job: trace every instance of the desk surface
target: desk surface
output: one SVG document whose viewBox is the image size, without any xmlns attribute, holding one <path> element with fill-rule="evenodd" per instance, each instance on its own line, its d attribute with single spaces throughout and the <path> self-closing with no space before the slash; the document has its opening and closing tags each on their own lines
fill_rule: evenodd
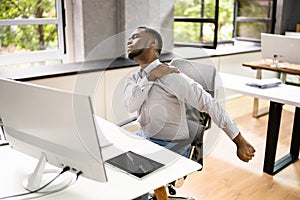
<svg viewBox="0 0 300 200">
<path fill-rule="evenodd" d="M 157 157 L 157 160 L 163 160 L 168 162 L 168 165 L 141 180 L 136 179 L 105 164 L 108 180 L 108 182 L 102 183 L 91 180 L 83 177 L 79 177 L 78 181 L 73 185 L 62 191 L 43 197 L 43 199 L 62 199 L 66 200 L 83 199 L 107 199 L 111 200 L 118 199 L 132 199 L 177 179 L 200 169 L 201 165 L 193 161 L 174 153 L 151 142 L 131 134 L 111 123 L 98 117 L 97 121 L 108 139 L 124 151 L 131 150 L 141 154 L 151 154 Z M 0 171 L 0 197 L 26 192 L 25 191 L 22 186 L 22 182 L 27 175 L 31 173 L 37 164 L 38 160 L 16 151 L 7 146 L 0 147 L 0 156 L 1 160 Z M 105 147 L 102 152 L 104 157 L 108 156 L 109 149 Z M 47 164 L 46 168 L 56 168 L 48 164 Z"/>
<path fill-rule="evenodd" d="M 253 69 L 262 69 L 267 70 L 274 71 L 291 74 L 300 75 L 300 65 L 298 64 L 294 64 L 285 62 L 281 62 L 277 65 L 280 67 L 276 67 L 271 60 L 267 59 L 263 60 L 256 61 L 244 63 L 242 65 L 245 67 L 249 67 Z"/>
<path fill-rule="evenodd" d="M 279 86 L 270 88 L 262 89 L 256 87 L 252 87 L 245 84 L 248 83 L 256 81 L 257 79 L 223 73 L 219 73 L 217 77 L 216 83 L 218 88 L 223 88 L 229 90 L 248 96 L 252 96 L 258 98 L 272 101 L 276 102 L 290 105 L 298 107 L 300 107 L 300 87 L 290 85 L 282 84 Z"/>
</svg>

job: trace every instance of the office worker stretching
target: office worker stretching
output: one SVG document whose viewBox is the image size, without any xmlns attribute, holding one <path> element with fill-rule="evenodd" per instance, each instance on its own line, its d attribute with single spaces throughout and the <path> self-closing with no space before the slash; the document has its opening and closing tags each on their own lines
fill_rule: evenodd
<svg viewBox="0 0 300 200">
<path fill-rule="evenodd" d="M 177 143 L 173 141 L 188 139 L 189 135 L 186 119 L 185 103 L 189 104 L 201 111 L 207 112 L 215 123 L 230 137 L 237 147 L 237 156 L 243 161 L 248 162 L 254 155 L 255 150 L 244 138 L 240 132 L 236 124 L 218 102 L 197 83 L 184 74 L 179 72 L 175 67 L 169 66 L 160 62 L 158 58 L 161 52 L 163 43 L 160 34 L 152 28 L 141 26 L 136 29 L 131 35 L 127 44 L 127 49 L 128 57 L 137 62 L 140 66 L 140 70 L 129 77 L 125 83 L 124 100 L 129 112 L 137 112 L 138 116 L 138 120 L 142 128 L 142 132 L 145 136 L 149 140 L 167 148 L 171 148 Z M 187 156 L 188 146 L 177 150 L 178 153 Z"/>
</svg>

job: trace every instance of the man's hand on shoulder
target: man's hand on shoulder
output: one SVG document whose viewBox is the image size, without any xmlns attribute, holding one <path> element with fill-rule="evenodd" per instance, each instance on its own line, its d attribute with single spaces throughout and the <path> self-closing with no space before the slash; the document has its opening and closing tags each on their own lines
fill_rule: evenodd
<svg viewBox="0 0 300 200">
<path fill-rule="evenodd" d="M 165 64 L 161 64 L 157 66 L 157 67 L 150 71 L 151 72 L 147 75 L 147 79 L 150 81 L 153 81 L 157 79 L 161 78 L 169 74 L 174 73 L 179 73 L 179 70 L 176 68 L 168 66 L 170 65 Z"/>
</svg>

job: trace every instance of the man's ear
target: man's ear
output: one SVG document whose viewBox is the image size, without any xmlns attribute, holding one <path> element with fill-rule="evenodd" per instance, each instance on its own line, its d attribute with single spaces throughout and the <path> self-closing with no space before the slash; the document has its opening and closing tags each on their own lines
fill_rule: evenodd
<svg viewBox="0 0 300 200">
<path fill-rule="evenodd" d="M 157 39 L 153 39 L 153 40 L 150 45 L 150 48 L 157 47 L 158 45 L 158 40 Z"/>
</svg>

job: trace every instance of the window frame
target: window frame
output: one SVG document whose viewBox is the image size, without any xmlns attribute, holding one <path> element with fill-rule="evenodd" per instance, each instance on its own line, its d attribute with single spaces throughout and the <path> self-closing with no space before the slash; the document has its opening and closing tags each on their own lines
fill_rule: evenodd
<svg viewBox="0 0 300 200">
<path fill-rule="evenodd" d="M 237 23 L 240 22 L 259 22 L 268 24 L 272 27 L 270 27 L 270 32 L 266 32 L 269 33 L 274 34 L 275 32 L 276 17 L 277 5 L 277 0 L 269 0 L 272 1 L 272 7 L 270 8 L 272 13 L 270 17 L 271 18 L 258 18 L 250 17 L 238 16 L 238 1 L 240 0 L 235 0 L 234 3 L 234 18 L 233 22 L 234 24 L 233 37 L 237 40 L 242 41 L 246 41 L 260 43 L 262 39 L 258 39 L 246 37 L 238 37 L 237 34 Z"/>
<path fill-rule="evenodd" d="M 214 18 L 203 18 L 204 8 L 203 6 L 200 12 L 201 18 L 180 17 L 178 17 L 174 16 L 174 23 L 177 22 L 196 23 L 200 23 L 200 40 L 201 42 L 201 37 L 203 30 L 203 23 L 210 23 L 214 24 L 215 27 L 214 32 L 214 38 L 211 46 L 204 43 L 198 42 L 191 43 L 189 42 L 174 42 L 175 46 L 195 47 L 200 47 L 212 49 L 216 49 L 218 40 L 218 30 L 219 6 L 219 0 L 215 0 L 215 14 Z M 204 0 L 201 0 L 203 5 L 204 2 Z"/>
<path fill-rule="evenodd" d="M 212 46 L 209 46 L 199 42 L 174 42 L 174 45 L 184 47 L 182 46 L 189 47 L 200 47 L 207 48 L 216 49 L 218 44 L 225 44 L 230 43 L 234 44 L 234 40 L 240 41 L 244 41 L 260 43 L 261 41 L 260 39 L 256 39 L 246 38 L 236 37 L 237 25 L 238 22 L 258 22 L 269 23 L 271 27 L 270 29 L 270 33 L 274 34 L 275 32 L 276 16 L 277 4 L 277 0 L 271 0 L 272 2 L 272 13 L 270 18 L 259 18 L 241 17 L 237 17 L 237 7 L 236 2 L 239 0 L 234 0 L 234 3 L 233 8 L 234 6 L 233 15 L 234 13 L 233 19 L 233 23 L 232 40 L 228 40 L 224 41 L 222 40 L 218 40 L 218 26 L 219 20 L 218 22 L 219 14 L 219 0 L 216 0 L 215 13 L 215 18 L 198 18 L 178 17 L 174 16 L 174 23 L 177 22 L 198 23 L 214 23 L 215 25 L 213 44 Z M 201 30 L 199 31 L 203 31 L 202 27 Z M 204 0 L 202 0 L 203 4 Z M 199 13 L 202 14 L 203 17 L 203 13 Z M 202 11 L 199 12 L 203 12 L 203 10 Z"/>
<path fill-rule="evenodd" d="M 43 61 L 54 60 L 59 60 L 63 61 L 66 57 L 65 30 L 64 31 L 65 23 L 65 19 L 64 0 L 55 0 L 56 6 L 56 18 L 46 18 L 24 19 L 10 19 L 0 20 L 0 26 L 28 25 L 36 25 L 53 24 L 57 24 L 58 50 L 39 50 L 27 52 L 18 52 L 10 54 L 1 54 L 0 57 L 1 62 L 0 65 L 9 65 L 39 62 Z"/>
</svg>

